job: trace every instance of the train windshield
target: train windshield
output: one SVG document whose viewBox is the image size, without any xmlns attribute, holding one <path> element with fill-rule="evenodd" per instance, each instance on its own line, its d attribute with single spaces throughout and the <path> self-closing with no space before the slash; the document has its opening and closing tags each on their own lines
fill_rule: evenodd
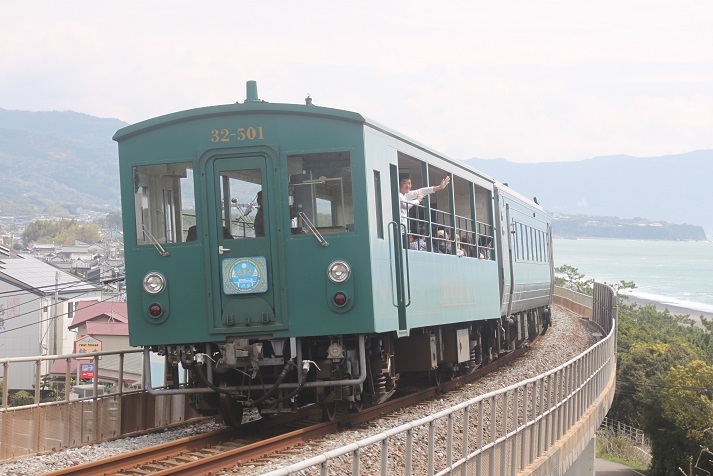
<svg viewBox="0 0 713 476">
<path fill-rule="evenodd" d="M 255 238 L 264 237 L 264 230 L 262 190 L 262 170 L 258 169 L 248 169 L 221 171 L 219 177 L 221 184 L 221 204 L 219 220 L 223 228 L 223 239 L 232 239 Z"/>
<path fill-rule="evenodd" d="M 151 245 L 154 240 L 163 244 L 196 240 L 196 211 L 192 163 L 184 162 L 137 166 L 133 167 L 135 204 L 136 235 L 137 245 Z"/>
<path fill-rule="evenodd" d="M 307 233 L 314 225 L 321 234 L 354 231 L 354 220 L 351 165 L 349 152 L 330 152 L 287 156 L 287 161 L 289 176 L 289 204 L 292 234 Z"/>
</svg>

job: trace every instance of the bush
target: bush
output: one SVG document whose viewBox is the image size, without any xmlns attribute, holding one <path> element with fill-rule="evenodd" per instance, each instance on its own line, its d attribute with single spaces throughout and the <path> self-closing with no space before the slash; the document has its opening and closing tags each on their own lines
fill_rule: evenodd
<svg viewBox="0 0 713 476">
<path fill-rule="evenodd" d="M 9 396 L 9 406 L 13 407 L 16 406 L 30 405 L 34 403 L 34 396 L 26 391 L 22 390 L 15 393 Z"/>
<path fill-rule="evenodd" d="M 630 440 L 626 438 L 618 437 L 612 432 L 608 430 L 601 430 L 597 432 L 597 446 L 596 453 L 597 457 L 608 460 L 618 462 L 642 471 L 646 470 L 649 467 L 652 457 Z"/>
</svg>

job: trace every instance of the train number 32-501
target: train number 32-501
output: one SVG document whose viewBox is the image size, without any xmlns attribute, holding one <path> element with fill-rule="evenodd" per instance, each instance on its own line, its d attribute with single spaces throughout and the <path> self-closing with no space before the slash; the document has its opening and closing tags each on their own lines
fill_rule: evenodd
<svg viewBox="0 0 713 476">
<path fill-rule="evenodd" d="M 263 139 L 263 129 L 261 125 L 256 127 L 242 127 L 234 130 L 224 129 L 215 129 L 211 130 L 211 142 L 225 142 L 251 140 L 259 140 Z"/>
</svg>

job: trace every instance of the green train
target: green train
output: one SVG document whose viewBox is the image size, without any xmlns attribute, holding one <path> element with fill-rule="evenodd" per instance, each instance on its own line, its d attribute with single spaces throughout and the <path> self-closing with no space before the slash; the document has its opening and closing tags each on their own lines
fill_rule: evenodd
<svg viewBox="0 0 713 476">
<path fill-rule="evenodd" d="M 201 108 L 160 116 L 119 130 L 114 136 L 119 148 L 130 343 L 166 357 L 166 385 L 147 388 L 154 394 L 186 394 L 200 414 L 222 416 L 228 425 L 240 426 L 244 410 L 251 407 L 263 414 L 294 411 L 307 406 L 318 406 L 327 420 L 340 408 L 354 411 L 389 399 L 404 376 L 429 377 L 436 380 L 470 372 L 531 340 L 547 328 L 553 291 L 553 270 L 550 216 L 537 204 L 491 178 L 356 113 L 313 105 L 309 96 L 303 104 L 274 104 L 259 99 L 256 82 L 248 81 L 245 102 Z M 151 382 L 151 367 L 146 358 L 146 383 Z"/>
</svg>

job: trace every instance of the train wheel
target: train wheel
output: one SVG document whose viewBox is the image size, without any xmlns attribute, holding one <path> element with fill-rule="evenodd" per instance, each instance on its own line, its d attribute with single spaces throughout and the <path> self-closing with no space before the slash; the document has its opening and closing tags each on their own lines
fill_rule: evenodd
<svg viewBox="0 0 713 476">
<path fill-rule="evenodd" d="M 244 408 L 243 404 L 230 396 L 225 394 L 220 394 L 220 406 L 221 414 L 226 425 L 227 425 L 233 428 L 239 428 L 242 423 Z"/>
<path fill-rule="evenodd" d="M 444 366 L 440 367 L 441 373 L 441 381 L 446 382 L 450 381 L 457 377 L 458 373 L 458 369 L 457 366 Z"/>
<path fill-rule="evenodd" d="M 362 411 L 364 407 L 364 394 L 358 394 L 360 395 L 356 395 L 354 400 L 351 405 L 350 410 L 353 412 L 357 413 Z"/>
<path fill-rule="evenodd" d="M 362 411 L 364 407 L 364 400 L 365 396 L 363 392 L 362 394 L 359 386 L 352 386 L 351 389 L 353 397 L 353 400 L 346 402 L 346 408 L 345 408 L 348 413 L 357 413 Z"/>
<path fill-rule="evenodd" d="M 322 410 L 322 421 L 329 422 L 333 421 L 337 413 L 338 401 L 334 400 L 334 401 L 321 404 Z"/>
<path fill-rule="evenodd" d="M 436 368 L 429 371 L 429 380 L 432 386 L 433 385 L 440 385 L 442 381 L 442 374 L 441 369 L 437 368 Z"/>
</svg>

